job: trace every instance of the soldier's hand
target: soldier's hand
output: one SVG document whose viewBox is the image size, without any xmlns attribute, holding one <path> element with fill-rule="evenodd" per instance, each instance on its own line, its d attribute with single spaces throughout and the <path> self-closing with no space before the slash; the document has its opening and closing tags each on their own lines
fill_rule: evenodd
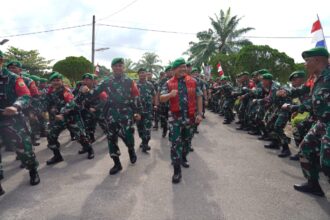
<svg viewBox="0 0 330 220">
<path fill-rule="evenodd" d="M 64 119 L 63 115 L 60 114 L 55 116 L 55 120 L 59 121 L 63 121 Z"/>
<path fill-rule="evenodd" d="M 276 95 L 280 97 L 285 97 L 287 95 L 285 90 L 280 90 L 276 92 Z"/>
<path fill-rule="evenodd" d="M 200 124 L 201 123 L 203 119 L 201 115 L 197 115 L 196 120 L 195 118 L 195 123 L 198 124 Z"/>
<path fill-rule="evenodd" d="M 257 99 L 253 99 L 252 102 L 255 103 L 257 102 Z"/>
<path fill-rule="evenodd" d="M 291 117 L 292 119 L 296 117 L 298 114 L 298 112 L 293 112 L 291 115 Z"/>
<path fill-rule="evenodd" d="M 170 95 L 170 97 L 174 97 L 178 94 L 178 90 L 173 90 L 169 93 Z"/>
<path fill-rule="evenodd" d="M 3 112 L 2 114 L 6 116 L 10 116 L 18 114 L 18 111 L 16 107 L 12 106 L 8 107 L 6 107 Z"/>
<path fill-rule="evenodd" d="M 89 108 L 89 111 L 93 113 L 97 111 L 96 110 L 95 108 Z"/>
<path fill-rule="evenodd" d="M 80 87 L 80 92 L 85 93 L 89 92 L 90 89 L 85 85 L 84 85 Z"/>
<path fill-rule="evenodd" d="M 140 121 L 141 119 L 141 115 L 139 114 L 134 114 L 134 118 L 136 121 Z"/>
<path fill-rule="evenodd" d="M 286 103 L 284 104 L 283 104 L 281 108 L 285 110 L 289 108 L 290 104 Z"/>
</svg>

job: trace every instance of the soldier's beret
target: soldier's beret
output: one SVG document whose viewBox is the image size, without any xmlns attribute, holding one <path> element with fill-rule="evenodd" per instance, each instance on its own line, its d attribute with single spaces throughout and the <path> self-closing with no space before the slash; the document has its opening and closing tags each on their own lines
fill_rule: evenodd
<svg viewBox="0 0 330 220">
<path fill-rule="evenodd" d="M 305 78 L 306 77 L 306 73 L 303 71 L 297 71 L 293 72 L 289 77 L 290 82 L 291 81 L 295 78 Z"/>
<path fill-rule="evenodd" d="M 273 79 L 273 75 L 270 73 L 266 73 L 262 75 L 262 79 L 268 80 L 272 80 Z"/>
<path fill-rule="evenodd" d="M 228 76 L 223 76 L 225 75 L 221 76 L 220 80 L 223 81 L 228 80 L 226 81 L 230 80 Z"/>
<path fill-rule="evenodd" d="M 165 72 L 167 72 L 171 70 L 173 68 L 171 67 L 173 66 L 169 65 L 165 67 Z"/>
<path fill-rule="evenodd" d="M 48 80 L 45 78 L 40 78 L 40 82 L 42 83 L 46 83 Z"/>
<path fill-rule="evenodd" d="M 198 68 L 194 67 L 193 66 L 191 73 L 195 73 L 195 72 L 199 73 L 199 72 Z"/>
<path fill-rule="evenodd" d="M 51 81 L 55 79 L 63 79 L 63 75 L 57 72 L 54 72 L 50 75 L 49 80 L 50 81 Z"/>
<path fill-rule="evenodd" d="M 114 58 L 111 63 L 111 66 L 113 66 L 119 63 L 124 64 L 124 59 L 119 57 L 120 58 Z"/>
<path fill-rule="evenodd" d="M 255 76 L 259 75 L 259 72 L 257 71 L 255 71 L 251 73 L 251 77 L 255 77 Z"/>
<path fill-rule="evenodd" d="M 38 76 L 34 75 L 30 75 L 30 77 L 29 78 L 36 82 L 39 82 L 40 80 L 40 78 Z"/>
<path fill-rule="evenodd" d="M 172 64 L 172 68 L 174 69 L 180 66 L 181 65 L 186 64 L 185 60 L 183 59 L 185 58 L 179 58 L 175 60 Z"/>
<path fill-rule="evenodd" d="M 258 73 L 262 75 L 270 72 L 266 69 L 261 69 L 257 71 Z"/>
<path fill-rule="evenodd" d="M 138 74 L 142 72 L 147 72 L 147 69 L 145 68 L 139 68 L 138 70 Z"/>
<path fill-rule="evenodd" d="M 310 57 L 317 57 L 317 56 L 329 58 L 329 53 L 327 49 L 322 47 L 317 47 L 313 48 L 309 50 L 303 52 L 302 55 L 302 56 L 304 59 Z"/>
<path fill-rule="evenodd" d="M 83 74 L 82 78 L 83 80 L 87 78 L 93 80 L 95 79 L 93 78 L 95 78 L 93 74 L 89 73 L 84 73 L 86 74 Z"/>
<path fill-rule="evenodd" d="M 10 61 L 6 63 L 6 67 L 8 68 L 10 66 L 15 66 L 21 68 L 22 68 L 22 66 L 21 62 L 17 61 Z"/>
</svg>

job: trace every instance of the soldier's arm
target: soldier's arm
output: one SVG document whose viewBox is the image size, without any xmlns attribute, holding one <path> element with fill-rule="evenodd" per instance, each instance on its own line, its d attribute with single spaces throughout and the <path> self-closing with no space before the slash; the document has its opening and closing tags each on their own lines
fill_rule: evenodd
<svg viewBox="0 0 330 220">
<path fill-rule="evenodd" d="M 132 100 L 133 98 L 132 107 L 134 114 L 141 114 L 142 110 L 142 106 L 141 101 L 139 95 L 140 95 L 139 90 L 135 82 L 136 81 L 132 81 L 132 82 L 130 91 L 131 95 Z"/>
<path fill-rule="evenodd" d="M 13 105 L 13 106 L 17 108 L 17 110 L 25 109 L 25 108 L 29 107 L 31 99 L 31 95 L 29 90 L 27 86 L 22 78 L 17 78 L 15 84 L 15 91 L 18 98 L 16 100 Z"/>
</svg>

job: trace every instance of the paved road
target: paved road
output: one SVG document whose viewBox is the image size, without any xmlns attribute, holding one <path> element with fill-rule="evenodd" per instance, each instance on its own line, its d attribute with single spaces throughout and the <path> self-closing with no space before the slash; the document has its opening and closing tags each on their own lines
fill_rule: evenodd
<svg viewBox="0 0 330 220">
<path fill-rule="evenodd" d="M 118 175 L 109 177 L 108 172 L 112 165 L 107 152 L 107 144 L 104 136 L 98 137 L 95 147 L 96 157 L 93 161 L 86 160 L 85 156 L 77 155 L 79 147 L 76 143 L 70 142 L 68 132 L 61 135 L 62 150 L 65 161 L 52 167 L 45 166 L 45 162 L 51 155 L 44 142 L 36 149 L 38 157 L 41 163 L 40 170 L 42 181 L 40 185 L 34 187 L 28 186 L 28 174 L 25 170 L 21 170 L 13 154 L 4 153 L 5 178 L 3 185 L 7 193 L 0 198 L 0 220 L 15 219 L 50 219 L 69 220 L 73 219 L 148 220 L 177 220 L 194 219 L 199 220 L 242 219 L 246 220 L 273 219 L 309 219 L 314 220 L 319 219 L 330 220 L 330 187 L 323 175 L 321 180 L 321 184 L 327 194 L 327 198 L 319 198 L 296 192 L 292 189 L 293 184 L 304 181 L 298 163 L 278 158 L 275 151 L 266 150 L 262 147 L 264 143 L 243 132 L 236 132 L 234 125 L 222 126 L 222 118 L 209 112 L 207 118 L 200 127 L 200 134 L 196 135 L 193 144 L 196 150 L 190 156 L 191 168 L 183 170 L 183 181 L 177 185 L 172 185 L 171 181 L 172 169 L 169 158 L 169 142 L 161 137 L 160 131 L 153 133 L 151 144 L 153 148 L 149 156 L 138 152 L 138 160 L 135 166 L 130 165 L 127 152 L 121 141 L 123 171 Z"/>
</svg>

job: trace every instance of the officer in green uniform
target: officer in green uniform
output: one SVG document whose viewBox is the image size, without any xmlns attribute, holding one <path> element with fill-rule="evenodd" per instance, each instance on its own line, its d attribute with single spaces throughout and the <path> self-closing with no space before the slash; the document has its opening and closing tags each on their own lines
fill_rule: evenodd
<svg viewBox="0 0 330 220">
<path fill-rule="evenodd" d="M 23 79 L 15 74 L 7 70 L 2 68 L 3 62 L 3 54 L 0 50 L 0 139 L 4 139 L 5 136 L 9 140 L 11 145 L 16 146 L 16 152 L 20 160 L 29 171 L 30 175 L 30 185 L 36 185 L 40 183 L 40 179 L 37 171 L 38 163 L 34 154 L 28 129 L 21 111 L 29 106 L 30 100 L 30 92 L 25 84 Z M 1 186 L 1 181 L 3 178 L 3 172 L 1 160 L 1 150 L 0 153 L 0 195 L 5 194 Z"/>
<path fill-rule="evenodd" d="M 187 159 L 187 157 L 191 140 L 190 137 L 191 127 L 195 123 L 200 123 L 202 120 L 202 92 L 198 86 L 196 80 L 187 74 L 187 69 L 185 60 L 182 58 L 178 58 L 172 64 L 174 76 L 163 85 L 161 92 L 160 101 L 163 102 L 169 102 L 170 112 L 169 110 L 170 136 L 170 140 L 172 144 L 171 149 L 171 158 L 174 169 L 174 173 L 172 177 L 172 183 L 178 183 L 181 181 L 181 166 L 188 168 L 189 166 Z"/>
<path fill-rule="evenodd" d="M 223 124 L 230 124 L 234 119 L 234 115 L 233 110 L 235 99 L 233 95 L 232 96 L 233 88 L 233 87 L 228 76 L 226 76 L 222 75 L 220 80 L 222 81 L 222 85 L 220 87 L 221 92 L 224 98 L 223 104 L 222 108 L 224 113 L 224 120 Z"/>
<path fill-rule="evenodd" d="M 142 68 L 141 67 L 138 71 L 139 79 L 137 82 L 137 86 L 140 92 L 140 98 L 142 106 L 142 110 L 141 119 L 140 121 L 137 121 L 137 127 L 139 136 L 142 140 L 142 142 L 140 146 L 141 147 L 143 152 L 145 153 L 151 149 L 149 145 L 148 144 L 150 140 L 151 136 L 151 130 L 153 115 L 153 106 L 158 106 L 158 101 L 156 94 L 157 93 L 155 89 L 154 90 L 154 85 L 149 81 L 147 79 L 147 73 L 146 69 Z"/>
<path fill-rule="evenodd" d="M 294 185 L 295 190 L 320 196 L 324 196 L 324 193 L 320 186 L 318 181 L 319 177 L 319 172 L 323 171 L 326 176 L 330 177 L 330 98 L 330 81 L 329 54 L 326 48 L 319 47 L 303 52 L 302 56 L 305 60 L 305 66 L 308 74 L 314 76 L 314 84 L 310 87 L 303 87 L 311 92 L 312 98 L 309 102 L 305 102 L 302 106 L 302 108 L 311 108 L 314 115 L 317 119 L 317 121 L 309 131 L 300 145 L 300 162 L 303 173 L 308 182 L 301 184 Z"/>
<path fill-rule="evenodd" d="M 131 163 L 134 164 L 137 159 L 134 147 L 133 120 L 139 121 L 141 117 L 142 108 L 139 97 L 139 91 L 134 81 L 125 75 L 124 60 L 123 58 L 116 58 L 112 60 L 111 66 L 113 71 L 113 76 L 107 78 L 99 83 L 96 88 L 90 91 L 87 87 L 82 88 L 82 92 L 90 96 L 90 99 L 96 98 L 101 92 L 105 91 L 109 97 L 104 112 L 107 123 L 107 134 L 109 149 L 109 153 L 114 162 L 114 166 L 110 169 L 109 174 L 113 175 L 122 170 L 122 166 L 119 157 L 121 153 L 118 146 L 118 136 L 122 139 L 127 147 Z"/>
</svg>

